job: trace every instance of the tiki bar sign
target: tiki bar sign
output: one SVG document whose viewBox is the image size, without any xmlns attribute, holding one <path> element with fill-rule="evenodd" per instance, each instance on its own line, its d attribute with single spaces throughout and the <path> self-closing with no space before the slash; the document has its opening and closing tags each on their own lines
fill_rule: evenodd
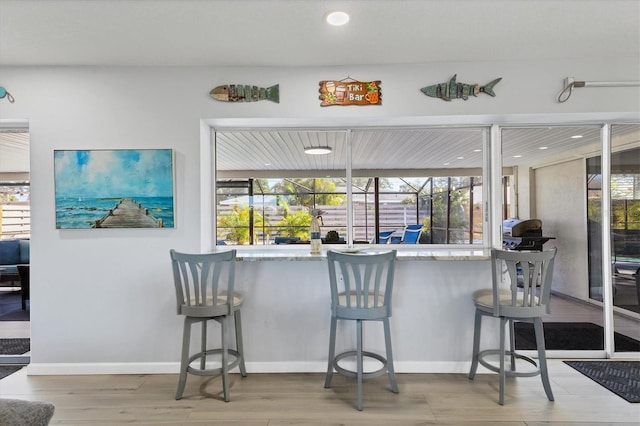
<svg viewBox="0 0 640 426">
<path fill-rule="evenodd" d="M 321 106 L 344 105 L 381 105 L 381 89 L 380 87 L 381 81 L 362 82 L 358 81 L 339 81 L 330 80 L 326 81 L 320 81 L 320 94 Z"/>
</svg>

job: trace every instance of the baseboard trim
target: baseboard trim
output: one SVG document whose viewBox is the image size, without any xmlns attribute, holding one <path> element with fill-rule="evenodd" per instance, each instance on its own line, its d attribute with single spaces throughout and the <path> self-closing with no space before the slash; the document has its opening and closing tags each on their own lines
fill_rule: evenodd
<svg viewBox="0 0 640 426">
<path fill-rule="evenodd" d="M 179 362 L 172 363 L 31 363 L 26 368 L 26 374 L 31 375 L 96 375 L 119 374 L 177 374 L 179 370 Z M 326 362 L 317 362 L 246 362 L 247 371 L 251 373 L 325 373 L 327 366 Z M 396 373 L 468 373 L 470 366 L 470 362 L 433 362 L 404 361 L 394 363 Z M 479 368 L 478 373 L 486 372 Z M 233 371 L 238 372 L 237 368 Z"/>
<path fill-rule="evenodd" d="M 174 363 L 31 363 L 26 368 L 27 375 L 99 375 L 122 374 L 176 374 L 179 370 L 179 363 Z"/>
</svg>

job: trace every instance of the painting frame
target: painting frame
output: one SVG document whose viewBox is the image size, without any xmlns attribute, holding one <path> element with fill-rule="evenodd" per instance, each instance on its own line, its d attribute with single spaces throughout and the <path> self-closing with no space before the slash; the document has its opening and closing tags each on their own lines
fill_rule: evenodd
<svg viewBox="0 0 640 426">
<path fill-rule="evenodd" d="M 175 228 L 175 153 L 173 149 L 54 149 L 54 174 L 55 218 L 56 229 L 138 228 Z"/>
</svg>

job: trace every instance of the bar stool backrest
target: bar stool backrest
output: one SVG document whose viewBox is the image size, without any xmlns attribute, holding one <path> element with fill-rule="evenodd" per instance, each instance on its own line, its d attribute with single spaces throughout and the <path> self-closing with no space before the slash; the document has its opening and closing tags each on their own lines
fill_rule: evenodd
<svg viewBox="0 0 640 426">
<path fill-rule="evenodd" d="M 327 251 L 331 291 L 332 311 L 338 318 L 353 319 L 375 319 L 391 316 L 392 299 L 395 265 L 396 250 L 386 252 L 369 254 L 365 253 L 357 254 L 349 254 L 332 251 Z"/>
<path fill-rule="evenodd" d="M 223 252 L 200 254 L 193 254 L 181 253 L 171 250 L 171 255 L 176 296 L 178 314 L 194 317 L 212 317 L 229 315 L 233 312 L 234 298 L 227 295 L 234 295 L 236 249 Z"/>
<path fill-rule="evenodd" d="M 493 268 L 492 273 L 493 283 L 494 317 L 503 316 L 513 318 L 530 318 L 542 315 L 548 311 L 553 274 L 553 268 L 557 249 L 553 249 L 541 252 L 509 251 L 496 249 L 492 250 L 492 260 Z M 510 299 L 498 296 L 500 289 L 507 287 L 510 291 Z"/>
</svg>

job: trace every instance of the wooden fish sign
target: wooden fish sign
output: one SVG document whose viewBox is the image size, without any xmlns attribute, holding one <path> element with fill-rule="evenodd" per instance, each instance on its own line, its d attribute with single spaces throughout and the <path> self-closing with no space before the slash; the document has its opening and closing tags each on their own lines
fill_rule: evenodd
<svg viewBox="0 0 640 426">
<path fill-rule="evenodd" d="M 249 85 L 239 85 L 231 84 L 218 86 L 211 90 L 210 95 L 213 99 L 225 102 L 253 102 L 263 100 L 269 100 L 276 103 L 279 103 L 279 84 L 266 88 Z"/>
<path fill-rule="evenodd" d="M 485 93 L 493 97 L 495 96 L 493 89 L 496 84 L 501 81 L 502 78 L 498 78 L 490 82 L 483 86 L 476 84 L 457 83 L 456 81 L 457 75 L 454 75 L 448 82 L 437 84 L 421 88 L 421 91 L 426 95 L 432 97 L 440 98 L 446 101 L 453 99 L 461 98 L 466 101 L 470 95 L 476 97 L 478 93 Z"/>
<path fill-rule="evenodd" d="M 327 81 L 320 81 L 320 94 L 321 106 L 344 105 L 381 105 L 381 81 L 359 82 L 361 81 L 338 81 L 331 80 Z"/>
</svg>

